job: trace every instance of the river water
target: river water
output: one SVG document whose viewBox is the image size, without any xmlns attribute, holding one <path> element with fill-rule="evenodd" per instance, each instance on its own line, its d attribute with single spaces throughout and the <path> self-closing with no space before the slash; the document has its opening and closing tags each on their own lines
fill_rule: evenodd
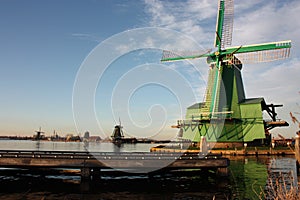
<svg viewBox="0 0 300 200">
<path fill-rule="evenodd" d="M 286 184 L 288 188 L 297 186 L 296 167 L 296 162 L 294 158 L 288 157 L 273 157 L 269 156 L 253 157 L 230 157 L 230 177 L 219 177 L 210 171 L 205 173 L 197 172 L 157 175 L 150 177 L 146 175 L 127 176 L 125 175 L 120 176 L 108 175 L 102 176 L 100 180 L 87 182 L 83 184 L 78 175 L 78 171 L 75 170 L 63 175 L 58 171 L 52 174 L 43 173 L 34 171 L 23 171 L 11 169 L 0 169 L 0 193 L 1 199 L 90 199 L 139 199 L 143 200 L 162 199 L 239 199 L 243 200 L 250 199 L 263 199 L 264 194 L 269 194 L 268 190 L 272 185 L 272 180 L 283 174 L 286 178 Z M 130 152 L 149 152 L 149 149 L 158 144 L 124 144 L 119 147 L 111 143 L 89 143 L 87 148 L 83 143 L 75 142 L 22 141 L 4 140 L 0 140 L 0 150 L 24 150 L 69 151 L 77 151 Z M 294 180 L 289 181 L 289 175 L 293 175 Z"/>
</svg>

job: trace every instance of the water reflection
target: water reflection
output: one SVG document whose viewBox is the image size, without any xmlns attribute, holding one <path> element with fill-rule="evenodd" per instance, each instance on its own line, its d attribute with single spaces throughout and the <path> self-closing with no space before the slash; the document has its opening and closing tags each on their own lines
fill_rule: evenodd
<svg viewBox="0 0 300 200">
<path fill-rule="evenodd" d="M 208 199 L 210 200 L 214 198 L 220 200 L 226 200 L 230 198 L 231 194 L 228 179 L 218 179 L 212 175 L 211 176 L 196 174 L 185 175 L 181 174 L 174 175 L 170 174 L 159 175 L 155 175 L 149 178 L 147 175 L 134 177 L 124 176 L 119 177 L 109 176 L 103 176 L 99 181 L 91 181 L 87 183 L 79 184 L 79 180 L 70 181 L 66 181 L 72 179 L 72 176 L 66 178 L 57 176 L 27 176 L 20 173 L 9 179 L 1 179 L 1 184 L 0 191 L 1 199 L 150 199 Z"/>
<path fill-rule="evenodd" d="M 290 188 L 297 187 L 297 181 L 296 162 L 294 158 L 284 157 L 272 157 L 262 156 L 260 157 L 231 157 L 231 163 L 230 167 L 231 173 L 231 181 L 233 189 L 233 198 L 240 199 L 273 199 L 272 194 L 276 188 L 271 188 L 270 183 L 274 183 L 278 179 L 279 175 L 284 175 L 285 179 L 285 187 Z M 293 176 L 291 179 L 291 175 Z"/>
<path fill-rule="evenodd" d="M 36 145 L 35 143 L 35 148 L 38 152 L 40 149 L 40 140 L 35 141 Z"/>
<path fill-rule="evenodd" d="M 266 182 L 268 176 L 265 161 L 258 159 L 249 157 L 248 159 L 243 157 L 239 158 L 231 158 L 231 163 L 230 167 L 231 173 L 232 184 L 234 192 L 234 198 L 241 199 L 259 199 L 263 195 L 262 192 Z"/>
<path fill-rule="evenodd" d="M 109 199 L 214 199 L 249 199 L 256 199 L 263 198 L 268 188 L 269 180 L 273 180 L 279 173 L 284 173 L 288 174 L 291 170 L 296 175 L 296 163 L 294 158 L 282 157 L 230 157 L 230 167 L 231 175 L 227 178 L 217 178 L 213 172 L 205 173 L 195 172 L 187 174 L 181 174 L 175 176 L 171 174 L 155 175 L 149 177 L 144 175 L 126 176 L 122 176 L 102 175 L 99 181 L 92 181 L 88 183 L 88 189 L 83 190 L 80 181 L 79 173 L 72 173 L 68 175 L 59 173 L 48 174 L 35 171 L 18 171 L 0 170 L 0 193 L 1 199 Z M 86 144 L 77 142 L 57 142 L 35 141 L 9 141 L 0 141 L 0 149 L 11 150 L 70 151 L 86 151 L 97 152 L 101 151 L 110 152 L 149 152 L 150 148 L 157 144 L 123 144 L 119 147 L 111 143 L 90 143 Z M 293 186 L 297 185 L 297 180 L 295 177 L 290 184 Z"/>
</svg>

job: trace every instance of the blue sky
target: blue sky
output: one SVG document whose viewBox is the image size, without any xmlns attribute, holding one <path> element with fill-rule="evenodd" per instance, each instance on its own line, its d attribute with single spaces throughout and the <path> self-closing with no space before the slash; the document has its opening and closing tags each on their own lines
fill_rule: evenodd
<svg viewBox="0 0 300 200">
<path fill-rule="evenodd" d="M 107 0 L 73 1 L 22 1 L 0 0 L 0 76 L 1 80 L 0 117 L 1 124 L 0 129 L 0 135 L 31 135 L 41 126 L 48 136 L 55 130 L 61 135 L 77 132 L 73 118 L 72 103 L 73 89 L 77 74 L 84 60 L 97 45 L 117 34 L 137 28 L 152 27 L 166 28 L 178 31 L 188 36 L 197 42 L 204 49 L 212 48 L 213 46 L 218 1 L 201 0 L 173 1 L 143 0 L 139 1 L 111 1 Z M 205 90 L 205 84 L 208 68 L 204 60 L 193 60 L 192 63 L 182 62 L 161 65 L 159 61 L 161 51 L 156 49 L 136 51 L 125 55 L 112 63 L 101 79 L 95 93 L 95 110 L 98 122 L 100 121 L 103 130 L 92 128 L 87 124 L 76 128 L 81 133 L 88 129 L 94 135 L 103 133 L 110 135 L 115 122 L 120 117 L 130 135 L 147 137 L 172 138 L 178 130 L 172 130 L 168 127 L 184 116 L 185 107 L 197 101 L 202 101 Z M 274 130 L 274 133 L 283 133 L 291 137 L 298 128 L 290 122 L 289 111 L 300 111 L 297 105 L 300 101 L 299 86 L 300 66 L 299 61 L 300 29 L 299 22 L 290 19 L 298 19 L 300 14 L 300 2 L 296 0 L 285 1 L 271 0 L 267 1 L 259 0 L 247 1 L 235 0 L 235 16 L 234 20 L 233 45 L 241 45 L 292 39 L 292 46 L 291 58 L 279 62 L 245 65 L 242 71 L 247 97 L 264 97 L 268 103 L 283 103 L 284 107 L 279 110 L 279 117 L 286 120 L 291 124 L 290 128 Z M 130 70 L 138 70 L 141 80 L 149 78 L 149 73 L 139 73 L 139 69 L 149 69 L 153 75 L 159 78 L 160 70 L 167 70 L 168 66 L 171 70 L 160 78 L 170 82 L 186 79 L 191 86 L 193 94 L 186 94 L 187 98 L 182 103 L 175 99 L 177 95 L 161 84 L 153 84 L 143 85 L 132 94 L 129 99 L 117 101 L 124 95 L 112 100 L 112 96 L 122 95 L 111 91 L 123 91 L 129 84 L 124 78 L 130 78 Z M 130 116 L 137 125 L 137 130 L 130 121 L 127 108 L 130 108 Z M 142 134 L 139 131 L 148 129 L 150 132 Z M 180 88 L 182 92 L 188 89 Z M 184 92 L 178 96 L 185 96 Z M 159 123 L 164 120 L 164 124 Z M 112 113 L 112 104 L 114 109 Z"/>
</svg>

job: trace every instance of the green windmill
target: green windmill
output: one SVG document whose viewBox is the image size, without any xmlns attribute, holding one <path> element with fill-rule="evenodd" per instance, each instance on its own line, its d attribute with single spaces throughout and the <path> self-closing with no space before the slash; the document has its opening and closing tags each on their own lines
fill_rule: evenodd
<svg viewBox="0 0 300 200">
<path fill-rule="evenodd" d="M 266 104 L 264 98 L 258 98 L 246 99 L 241 73 L 242 63 L 247 63 L 268 62 L 287 58 L 290 53 L 291 41 L 284 41 L 242 46 L 234 47 L 224 47 L 231 44 L 233 26 L 234 0 L 220 0 L 219 4 L 216 31 L 215 46 L 217 51 L 202 54 L 181 52 L 167 51 L 163 52 L 162 62 L 201 58 L 206 57 L 210 68 L 205 97 L 205 101 L 201 103 L 197 103 L 187 108 L 186 119 L 178 121 L 178 125 L 173 127 L 181 128 L 182 138 L 197 142 L 200 140 L 201 136 L 205 136 L 208 142 L 234 143 L 235 142 L 266 142 L 263 140 L 270 137 L 269 130 L 279 126 L 288 126 L 288 123 L 277 119 L 276 107 L 281 107 L 281 105 Z M 269 113 L 270 119 L 267 120 L 263 118 L 263 112 Z"/>
</svg>

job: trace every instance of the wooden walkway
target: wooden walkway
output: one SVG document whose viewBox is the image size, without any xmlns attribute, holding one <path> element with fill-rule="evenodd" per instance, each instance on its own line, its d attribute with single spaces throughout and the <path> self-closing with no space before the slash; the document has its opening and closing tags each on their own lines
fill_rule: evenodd
<svg viewBox="0 0 300 200">
<path fill-rule="evenodd" d="M 220 172 L 221 175 L 226 175 L 229 164 L 229 159 L 216 156 L 205 157 L 201 158 L 196 154 L 166 153 L 128 152 L 121 153 L 105 152 L 76 152 L 54 151 L 10 151 L 0 150 L 0 167 L 7 168 L 77 168 L 82 170 L 83 176 L 89 176 L 90 169 L 104 169 L 131 170 L 139 172 L 148 172 L 162 169 L 166 170 L 183 169 L 215 169 Z"/>
</svg>

